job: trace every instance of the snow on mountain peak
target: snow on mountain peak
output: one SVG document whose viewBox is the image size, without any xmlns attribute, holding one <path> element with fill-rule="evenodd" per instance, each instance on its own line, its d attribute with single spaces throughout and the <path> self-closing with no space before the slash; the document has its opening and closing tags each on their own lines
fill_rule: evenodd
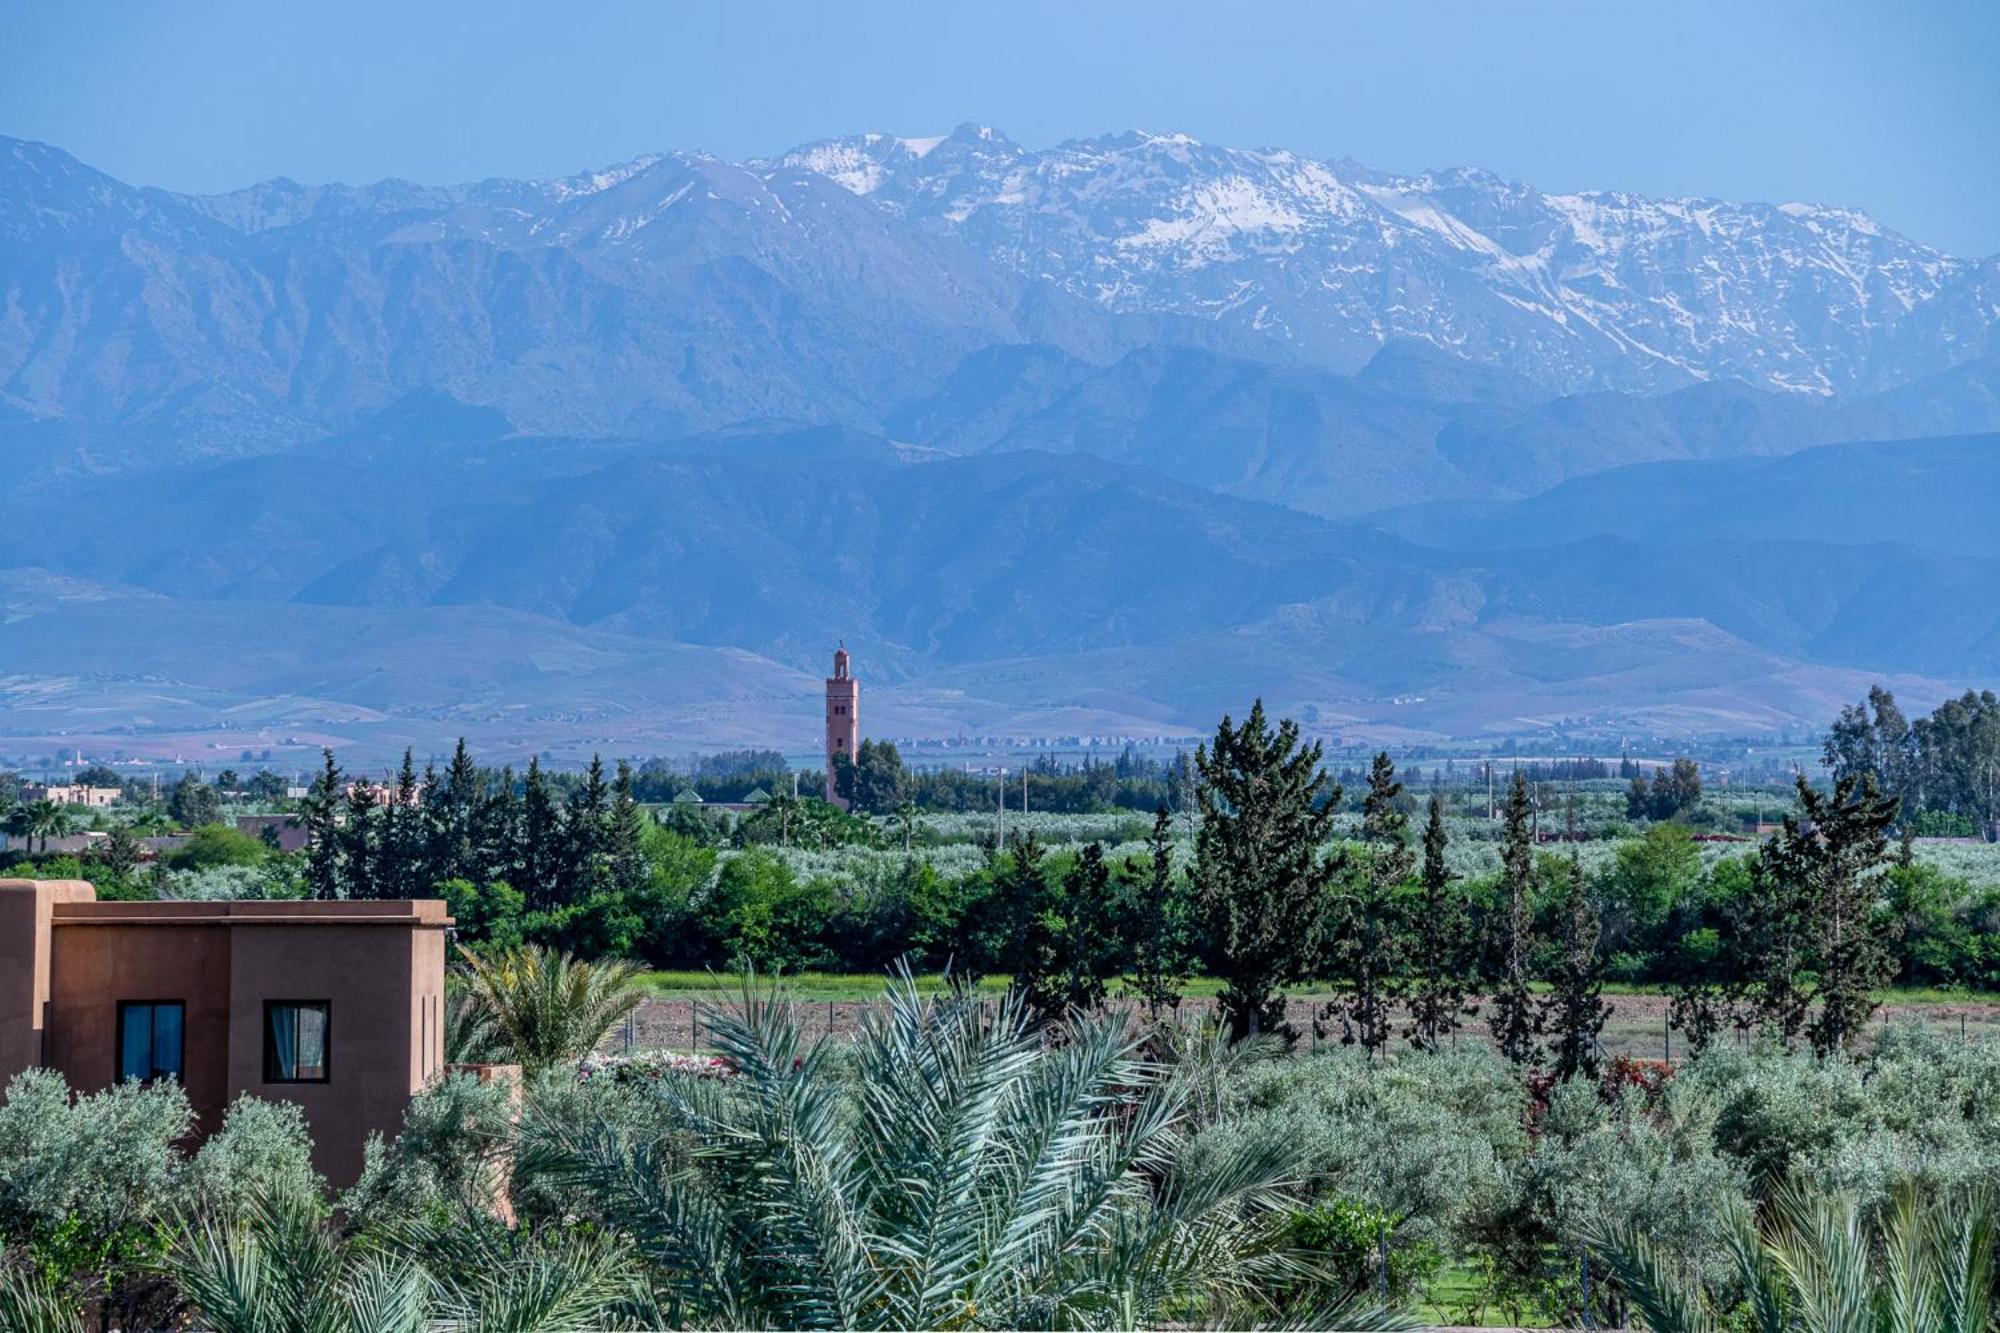
<svg viewBox="0 0 2000 1333">
<path fill-rule="evenodd" d="M 1564 388 L 1664 388 L 1718 375 L 1789 390 L 1822 393 L 1876 382 L 1869 349 L 1898 324 L 1928 310 L 1973 267 L 1903 238 L 1853 210 L 1599 192 L 1552 195 L 1471 167 L 1405 177 L 1281 150 L 1242 150 L 1204 143 L 1187 134 L 1129 131 L 1026 150 L 982 127 L 963 126 L 919 154 L 905 140 L 839 139 L 795 151 L 785 163 L 817 171 L 895 213 L 956 236 L 1005 266 L 1113 310 L 1212 319 L 1260 339 L 1278 338 L 1311 359 L 1356 366 L 1388 339 L 1408 338 L 1513 369 Z M 1991 321 L 1975 302 L 1950 306 L 1959 344 L 1985 345 Z"/>
</svg>

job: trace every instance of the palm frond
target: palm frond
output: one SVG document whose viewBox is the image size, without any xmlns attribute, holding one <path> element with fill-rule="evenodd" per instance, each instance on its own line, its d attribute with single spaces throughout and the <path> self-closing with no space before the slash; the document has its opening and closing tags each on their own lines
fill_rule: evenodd
<svg viewBox="0 0 2000 1333">
<path fill-rule="evenodd" d="M 84 1324 L 78 1301 L 37 1271 L 9 1266 L 0 1269 L 0 1327 L 15 1333 L 84 1333 Z"/>
</svg>

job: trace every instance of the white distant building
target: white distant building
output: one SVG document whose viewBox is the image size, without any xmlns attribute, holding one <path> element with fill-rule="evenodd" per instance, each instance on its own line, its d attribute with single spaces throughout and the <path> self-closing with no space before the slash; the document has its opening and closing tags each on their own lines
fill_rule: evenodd
<svg viewBox="0 0 2000 1333">
<path fill-rule="evenodd" d="M 123 795 L 120 787 L 104 787 L 75 784 L 27 784 L 22 788 L 21 799 L 24 803 L 48 801 L 58 805 L 96 808 L 109 807 Z"/>
</svg>

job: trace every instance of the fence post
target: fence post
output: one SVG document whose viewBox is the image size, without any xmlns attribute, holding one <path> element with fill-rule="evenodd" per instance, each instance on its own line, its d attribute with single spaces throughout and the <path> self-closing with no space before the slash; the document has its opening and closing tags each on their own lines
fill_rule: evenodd
<svg viewBox="0 0 2000 1333">
<path fill-rule="evenodd" d="M 1670 1016 L 1663 1016 L 1664 1062 L 1671 1065 L 1671 1021 Z"/>
</svg>

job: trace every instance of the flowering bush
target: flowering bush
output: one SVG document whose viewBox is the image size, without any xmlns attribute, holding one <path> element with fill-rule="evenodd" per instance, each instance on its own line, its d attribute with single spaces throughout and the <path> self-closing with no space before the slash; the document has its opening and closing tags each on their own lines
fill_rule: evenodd
<svg viewBox="0 0 2000 1333">
<path fill-rule="evenodd" d="M 666 1051 L 642 1051 L 629 1054 L 591 1054 L 579 1062 L 576 1078 L 581 1084 L 603 1079 L 621 1085 L 641 1085 L 657 1083 L 669 1075 L 721 1081 L 737 1077 L 738 1070 L 718 1057 L 684 1054 Z"/>
</svg>

